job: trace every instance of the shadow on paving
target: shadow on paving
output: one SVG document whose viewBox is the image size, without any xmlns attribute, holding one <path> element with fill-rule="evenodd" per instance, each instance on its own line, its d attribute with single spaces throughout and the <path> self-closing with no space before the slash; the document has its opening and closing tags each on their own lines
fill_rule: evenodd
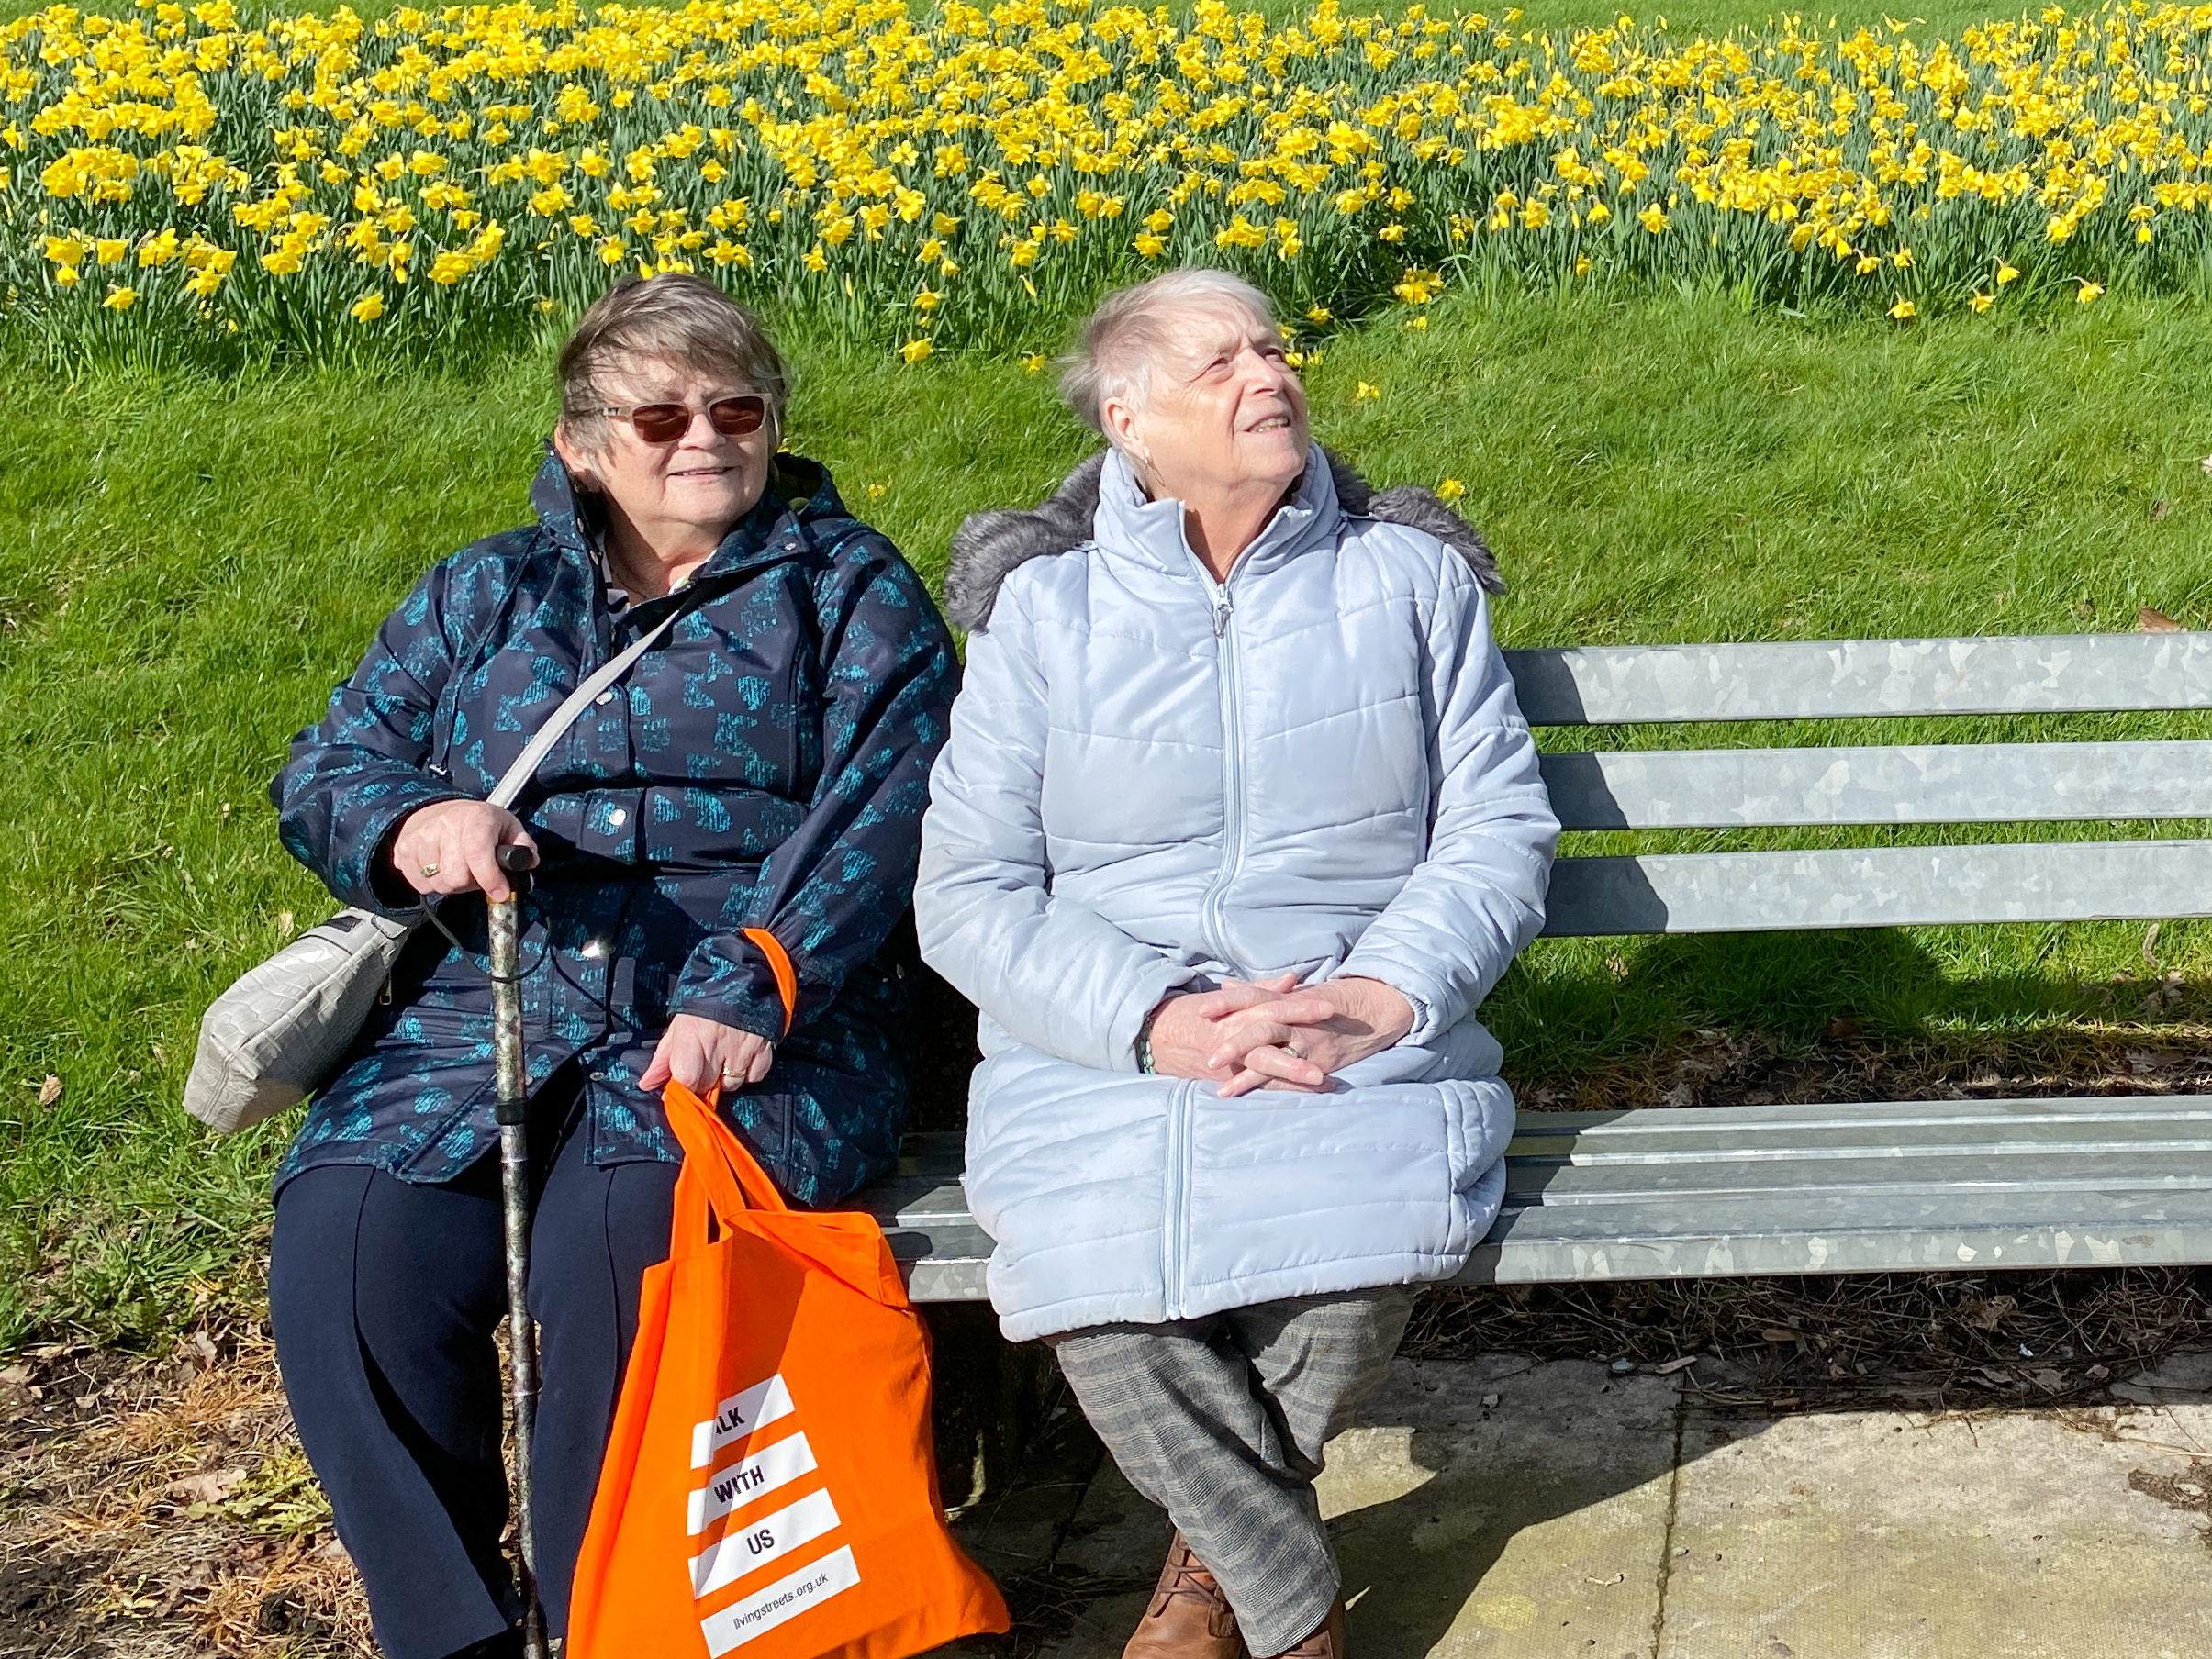
<svg viewBox="0 0 2212 1659">
<path fill-rule="evenodd" d="M 1442 1645 L 1518 1537 L 1541 1535 L 1555 1564 L 1549 1602 L 1587 1596 L 1583 1577 L 1655 1585 L 1660 1558 L 1638 1535 L 1663 1525 L 1676 1440 L 1676 1386 L 1655 1376 L 1615 1381 L 1593 1366 L 1571 1367 L 1564 1381 L 1532 1359 L 1495 1356 L 1434 1368 L 1402 1361 L 1355 1431 L 1334 1444 L 1324 1491 L 1352 1607 L 1350 1642 L 1361 1653 L 1424 1655 Z M 1141 1619 L 1170 1535 L 1165 1516 L 1126 1485 L 1074 1411 L 1057 1418 L 1038 1466 L 997 1507 L 968 1519 L 963 1541 L 1006 1582 L 1018 1625 L 1007 1638 L 962 1644 L 957 1653 L 1023 1659 L 1112 1659 Z M 1596 1605 L 1565 1616 L 1581 1653 L 1648 1653 L 1650 1620 L 1624 1632 L 1611 1610 Z M 1535 1415 L 1518 1395 L 1542 1375 L 1546 1397 Z M 1648 1558 L 1631 1574 L 1619 1563 L 1640 1550 Z M 1488 1610 L 1513 1623 L 1516 1607 L 1506 1604 Z"/>
<path fill-rule="evenodd" d="M 1782 1414 L 1723 1405 L 1748 1379 L 1721 1366 L 1710 1390 L 1647 1370 L 1624 1378 L 1594 1364 L 1491 1355 L 1452 1363 L 1402 1360 L 1363 1424 L 1334 1442 L 1321 1491 L 1353 1600 L 1349 1645 L 1365 1659 L 2204 1659 L 2212 1653 L 2212 1354 L 2183 1354 L 2093 1405 L 1955 1411 L 1898 1404 Z M 1058 1590 L 1010 1640 L 967 1650 L 1068 1659 L 1113 1659 L 1140 1618 L 1167 1532 L 1163 1520 L 1103 1464 L 1066 1518 L 1050 1572 L 1032 1570 L 1025 1582 Z"/>
</svg>

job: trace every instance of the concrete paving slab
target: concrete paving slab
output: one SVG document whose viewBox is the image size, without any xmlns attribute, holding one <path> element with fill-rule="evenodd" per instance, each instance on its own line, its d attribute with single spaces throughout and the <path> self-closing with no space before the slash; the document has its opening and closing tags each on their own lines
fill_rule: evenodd
<svg viewBox="0 0 2212 1659">
<path fill-rule="evenodd" d="M 1673 1384 L 1649 1376 L 1611 1379 L 1601 1366 L 1581 1363 L 1542 1364 L 1510 1357 L 1447 1364 L 1400 1362 L 1357 1428 L 1335 1441 L 1319 1490 L 1345 1569 L 1352 1644 L 1362 1659 L 1415 1659 L 1424 1654 L 1648 1659 L 1653 1637 L 1675 1431 Z M 1141 1615 L 1170 1534 L 1163 1514 L 1129 1487 L 1109 1461 L 1095 1477 L 1056 1558 L 1056 1570 L 1082 1604 L 1061 1613 L 1065 1629 L 1045 1642 L 1044 1659 L 1114 1659 Z"/>
<path fill-rule="evenodd" d="M 1965 1413 L 1894 1409 L 1774 1414 L 1712 1404 L 1726 1377 L 1613 1377 L 1600 1365 L 1496 1357 L 1453 1363 L 1399 1362 L 1358 1427 L 1334 1442 L 1320 1493 L 1346 1569 L 1355 1659 L 2212 1659 L 2212 1355 L 2179 1355 L 2098 1406 L 1992 1408 Z M 1041 1659 L 1115 1659 L 1141 1613 L 1168 1536 L 1167 1521 L 1104 1461 L 1084 1485 L 1073 1448 L 1032 1489 L 1008 1500 L 987 1531 L 1001 1568 L 1029 1563 L 1026 1625 Z M 1058 1527 L 1050 1563 L 1037 1561 L 1042 1535 Z"/>
<path fill-rule="evenodd" d="M 1602 1365 L 1495 1357 L 1452 1363 L 1400 1362 L 1357 1428 L 1334 1442 L 1319 1489 L 1353 1600 L 1349 1642 L 1364 1659 L 1474 1658 L 1647 1659 L 1655 1631 L 1675 1433 L 1675 1384 L 1648 1375 L 1613 1379 Z"/>
<path fill-rule="evenodd" d="M 1992 1410 L 1942 1417 L 1881 1411 L 1740 1418 L 1692 1408 L 1686 1414 L 1659 1659 L 2208 1659 L 2212 1638 L 2212 1406 L 2171 1403 L 2061 1410 Z"/>
</svg>

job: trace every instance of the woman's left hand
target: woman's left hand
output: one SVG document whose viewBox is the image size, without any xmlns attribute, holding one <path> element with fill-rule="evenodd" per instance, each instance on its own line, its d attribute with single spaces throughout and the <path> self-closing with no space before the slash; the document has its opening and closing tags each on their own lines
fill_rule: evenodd
<svg viewBox="0 0 2212 1659">
<path fill-rule="evenodd" d="M 774 1046 L 769 1039 L 694 1015 L 677 1014 L 671 1020 L 639 1086 L 649 1092 L 656 1092 L 673 1079 L 702 1097 L 718 1086 L 726 1092 L 763 1080 L 774 1062 Z"/>
<path fill-rule="evenodd" d="M 1327 1089 L 1335 1074 L 1398 1042 L 1412 1028 L 1414 1011 L 1406 997 L 1381 980 L 1345 976 L 1310 985 L 1223 1019 L 1218 1023 L 1222 1040 L 1211 1059 L 1217 1068 L 1236 1067 L 1235 1074 L 1218 1090 L 1222 1097 L 1236 1097 L 1259 1087 L 1316 1093 Z"/>
</svg>

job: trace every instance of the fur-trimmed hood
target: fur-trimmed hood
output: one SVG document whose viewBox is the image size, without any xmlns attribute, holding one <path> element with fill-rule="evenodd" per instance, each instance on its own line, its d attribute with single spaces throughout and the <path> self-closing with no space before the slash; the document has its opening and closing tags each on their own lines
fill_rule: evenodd
<svg viewBox="0 0 2212 1659">
<path fill-rule="evenodd" d="M 1106 451 L 1080 462 L 1050 496 L 1033 508 L 992 510 L 969 516 L 953 537 L 945 592 L 947 615 L 955 625 L 969 632 L 987 627 L 1000 585 L 1011 572 L 1031 559 L 1062 553 L 1090 540 Z M 1434 536 L 1461 555 L 1483 588 L 1495 597 L 1506 587 L 1483 537 L 1431 489 L 1405 484 L 1376 492 L 1354 466 L 1324 449 L 1339 504 L 1348 515 L 1399 524 Z"/>
</svg>

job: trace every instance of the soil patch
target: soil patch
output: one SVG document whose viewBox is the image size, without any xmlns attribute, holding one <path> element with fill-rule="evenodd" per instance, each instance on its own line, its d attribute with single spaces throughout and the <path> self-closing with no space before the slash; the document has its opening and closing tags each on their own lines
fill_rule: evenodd
<svg viewBox="0 0 2212 1659">
<path fill-rule="evenodd" d="M 0 1659 L 166 1659 L 184 1655 L 257 1659 L 363 1659 L 373 1654 L 364 1603 L 295 1436 L 265 1334 L 251 1326 L 196 1330 L 166 1360 L 123 1356 L 73 1343 L 33 1348 L 0 1372 Z"/>
</svg>

